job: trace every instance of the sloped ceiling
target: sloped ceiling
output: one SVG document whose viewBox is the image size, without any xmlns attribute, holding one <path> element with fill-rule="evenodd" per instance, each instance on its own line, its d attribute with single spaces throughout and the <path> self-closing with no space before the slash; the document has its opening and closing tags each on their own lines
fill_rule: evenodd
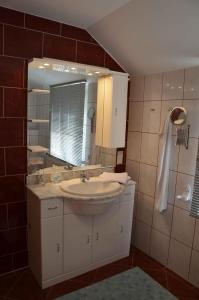
<svg viewBox="0 0 199 300">
<path fill-rule="evenodd" d="M 0 0 L 0 5 L 27 13 L 43 17 L 75 26 L 83 28 L 87 28 L 115 10 L 128 3 L 131 0 Z"/>
<path fill-rule="evenodd" d="M 46 0 L 0 0 L 0 5 L 10 8 L 44 17 L 87 29 L 90 33 L 118 62 L 129 74 L 147 74 L 178 69 L 192 66 L 199 65 L 199 0 L 56 0 L 52 1 Z"/>
<path fill-rule="evenodd" d="M 191 66 L 199 65 L 199 0 L 133 0 L 126 5 L 117 10 L 90 27 L 88 30 L 111 54 L 120 64 L 125 70 L 131 74 L 139 73 L 146 74 L 172 70 L 178 69 Z"/>
</svg>

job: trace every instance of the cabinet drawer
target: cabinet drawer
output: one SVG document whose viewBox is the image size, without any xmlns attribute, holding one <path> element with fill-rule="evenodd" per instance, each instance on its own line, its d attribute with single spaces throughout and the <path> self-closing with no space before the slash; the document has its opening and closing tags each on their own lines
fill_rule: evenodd
<svg viewBox="0 0 199 300">
<path fill-rule="evenodd" d="M 63 200 L 61 199 L 56 199 L 56 198 L 54 199 L 42 200 L 41 203 L 41 217 L 44 218 L 48 218 L 62 215 L 63 213 Z"/>
</svg>

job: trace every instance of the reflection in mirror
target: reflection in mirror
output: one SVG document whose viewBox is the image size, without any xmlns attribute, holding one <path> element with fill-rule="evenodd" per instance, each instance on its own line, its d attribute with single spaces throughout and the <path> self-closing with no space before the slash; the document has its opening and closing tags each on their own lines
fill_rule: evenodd
<svg viewBox="0 0 199 300">
<path fill-rule="evenodd" d="M 174 107 L 171 112 L 170 114 L 170 118 L 173 124 L 176 125 L 181 125 L 185 123 L 186 122 L 187 110 L 183 107 Z"/>
<path fill-rule="evenodd" d="M 95 145 L 96 113 L 97 89 L 97 81 L 100 76 L 107 75 L 110 71 L 107 69 L 47 59 L 35 59 L 29 63 L 28 72 L 28 86 L 29 90 L 28 97 L 28 167 L 29 174 L 34 174 L 41 170 L 48 172 L 52 167 L 65 170 L 71 169 L 81 165 L 90 164 L 94 165 L 99 164 L 105 166 L 110 165 L 114 166 L 116 159 L 116 149 L 107 149 Z"/>
</svg>

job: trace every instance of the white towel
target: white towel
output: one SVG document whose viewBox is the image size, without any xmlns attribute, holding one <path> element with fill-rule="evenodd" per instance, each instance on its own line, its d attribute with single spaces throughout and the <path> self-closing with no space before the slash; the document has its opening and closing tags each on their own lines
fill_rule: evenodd
<svg viewBox="0 0 199 300">
<path fill-rule="evenodd" d="M 127 172 L 119 173 L 115 173 L 103 172 L 100 176 L 99 174 L 100 179 L 104 181 L 114 182 L 118 182 L 124 184 L 126 184 L 130 178 L 130 177 Z"/>
<path fill-rule="evenodd" d="M 169 195 L 169 171 L 171 154 L 172 138 L 172 124 L 170 120 L 170 113 L 169 113 L 166 120 L 165 121 L 162 133 L 161 134 L 163 140 L 162 141 L 162 150 L 160 156 L 159 168 L 158 172 L 157 185 L 157 208 L 159 212 L 163 212 L 167 207 Z"/>
</svg>

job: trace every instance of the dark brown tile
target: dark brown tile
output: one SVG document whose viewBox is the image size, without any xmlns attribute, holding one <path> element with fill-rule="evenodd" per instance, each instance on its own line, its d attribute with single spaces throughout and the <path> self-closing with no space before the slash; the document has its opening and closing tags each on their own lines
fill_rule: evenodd
<svg viewBox="0 0 199 300">
<path fill-rule="evenodd" d="M 26 203 L 27 202 L 20 202 L 16 203 L 12 203 L 8 204 L 8 224 L 9 228 L 21 226 L 26 225 L 27 221 Z"/>
<path fill-rule="evenodd" d="M 6 273 L 12 271 L 13 269 L 12 255 L 8 255 L 6 256 L 0 257 L 0 274 Z M 1 277 L 0 279 L 0 285 L 1 283 Z M 1 289 L 0 287 L 0 291 L 1 293 Z"/>
<path fill-rule="evenodd" d="M 7 205 L 0 205 L 0 230 L 3 230 L 8 228 L 8 224 L 7 209 Z"/>
<path fill-rule="evenodd" d="M 24 252 L 20 252 L 13 254 L 13 269 L 16 269 L 26 267 L 28 264 L 28 252 L 26 251 L 22 251 Z"/>
<path fill-rule="evenodd" d="M 24 25 L 24 13 L 9 9 L 4 7 L 0 7 L 0 23 L 5 23 L 14 25 L 23 27 Z"/>
<path fill-rule="evenodd" d="M 73 280 L 78 281 L 86 282 L 90 284 L 93 282 L 94 282 L 96 276 L 96 272 L 98 271 L 94 270 L 92 271 L 88 271 L 90 272 L 85 273 L 74 278 L 73 279 Z"/>
<path fill-rule="evenodd" d="M 0 87 L 0 117 L 4 116 L 3 115 L 3 89 L 4 88 Z"/>
<path fill-rule="evenodd" d="M 6 165 L 6 175 L 23 174 L 27 173 L 27 148 L 25 147 L 13 147 L 11 148 L 7 148 L 5 149 Z"/>
<path fill-rule="evenodd" d="M 0 54 L 4 53 L 3 52 L 3 26 L 4 25 L 0 24 Z"/>
<path fill-rule="evenodd" d="M 148 269 L 144 271 L 149 275 L 156 281 L 166 288 L 167 288 L 167 278 L 166 271 L 164 270 L 158 270 Z"/>
<path fill-rule="evenodd" d="M 23 146 L 23 119 L 11 118 L 0 118 L 0 147 L 13 146 Z"/>
<path fill-rule="evenodd" d="M 2 57 L 1 55 L 0 60 L 0 71 L 1 69 L 0 76 L 0 84 L 1 86 L 12 87 L 23 87 L 23 83 L 24 65 L 24 61 L 21 59 L 14 58 L 8 57 Z"/>
<path fill-rule="evenodd" d="M 11 253 L 21 251 L 26 249 L 26 228 L 17 228 L 19 229 L 14 229 L 2 231 L 0 233 L 0 256 L 11 254 Z"/>
<path fill-rule="evenodd" d="M 44 51 L 44 57 L 50 58 L 54 58 L 58 59 L 63 60 L 75 61 L 76 57 L 76 41 L 69 39 L 61 37 L 45 34 L 44 37 L 44 48 L 43 53 Z"/>
<path fill-rule="evenodd" d="M 58 284 L 52 287 L 46 299 L 47 300 L 52 300 L 63 295 L 64 295 L 85 287 L 89 285 L 88 283 L 81 281 L 77 281 L 72 279 Z"/>
<path fill-rule="evenodd" d="M 110 55 L 106 53 L 105 56 L 105 67 L 106 67 L 114 71 L 124 72 L 124 71 Z"/>
<path fill-rule="evenodd" d="M 24 119 L 24 146 L 27 147 L 27 119 Z"/>
<path fill-rule="evenodd" d="M 24 83 L 23 87 L 26 89 L 28 88 L 28 65 L 29 61 L 27 60 L 25 60 L 24 65 Z"/>
<path fill-rule="evenodd" d="M 192 299 L 199 299 L 199 290 L 196 289 L 189 283 L 175 274 L 171 271 L 167 270 L 167 274 L 168 286 L 169 291 L 179 298 L 183 297 L 186 298 L 186 297 L 191 300 Z"/>
<path fill-rule="evenodd" d="M 65 24 L 61 24 L 61 34 L 62 36 L 78 40 L 83 41 L 94 43 L 97 43 L 88 32 L 84 29 L 79 28 L 74 26 L 72 26 Z"/>
<path fill-rule="evenodd" d="M 0 202 L 1 204 L 4 203 L 20 201 L 24 201 L 25 199 L 25 191 L 24 176 L 22 175 L 18 175 L 16 176 L 12 176 L 0 177 Z"/>
<path fill-rule="evenodd" d="M 80 63 L 92 65 L 101 66 L 103 67 L 104 65 L 104 57 L 105 53 L 103 49 L 99 46 L 87 43 L 77 41 L 77 62 Z"/>
<path fill-rule="evenodd" d="M 15 27 L 8 25 L 6 25 L 4 31 L 4 54 L 6 55 L 19 57 L 26 58 L 38 57 L 42 57 L 42 33 L 36 31 L 25 29 Z"/>
<path fill-rule="evenodd" d="M 6 175 L 5 174 L 5 164 L 4 153 L 4 149 L 2 148 L 0 148 L 0 176 Z"/>
<path fill-rule="evenodd" d="M 18 272 L 14 272 L 10 274 L 5 275 L 0 277 L 0 296 L 6 296 L 11 289 L 19 278 L 23 275 L 24 271 L 16 271 Z"/>
<path fill-rule="evenodd" d="M 27 91 L 26 89 L 6 88 L 4 90 L 4 116 L 7 117 L 22 117 L 26 118 L 27 116 Z"/>
<path fill-rule="evenodd" d="M 61 24 L 57 22 L 43 18 L 32 15 L 26 14 L 25 17 L 25 27 L 28 28 L 44 32 L 58 35 L 60 34 L 60 30 Z"/>
<path fill-rule="evenodd" d="M 120 273 L 124 272 L 130 269 L 132 267 L 125 265 L 118 265 L 113 262 L 113 263 L 106 265 L 97 269 L 96 275 L 95 278 L 95 282 L 97 282 L 113 276 Z"/>
<path fill-rule="evenodd" d="M 49 290 L 50 289 L 46 289 L 42 290 L 39 286 L 32 274 L 30 270 L 26 270 L 21 277 L 17 282 L 13 288 L 8 294 L 7 296 L 10 298 L 18 299 L 23 300 L 42 300 L 46 299 L 46 296 Z"/>
<path fill-rule="evenodd" d="M 137 249 L 133 249 L 133 266 L 137 266 L 143 269 L 144 270 L 150 269 L 159 270 L 163 270 L 164 268 L 164 266 L 163 266 L 159 263 L 142 252 Z"/>
</svg>

